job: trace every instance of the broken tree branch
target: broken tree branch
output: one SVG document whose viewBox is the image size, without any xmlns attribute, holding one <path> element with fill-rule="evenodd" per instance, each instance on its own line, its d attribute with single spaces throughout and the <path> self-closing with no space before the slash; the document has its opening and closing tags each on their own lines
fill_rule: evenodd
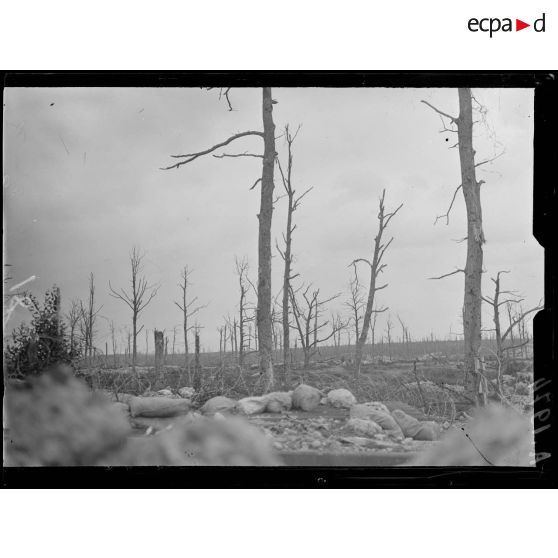
<svg viewBox="0 0 558 558">
<path fill-rule="evenodd" d="M 456 123 L 458 119 L 440 110 L 427 101 L 425 100 L 421 100 L 421 102 L 425 104 L 442 116 L 443 116 L 449 119 L 452 123 Z"/>
<path fill-rule="evenodd" d="M 455 274 L 460 273 L 460 272 L 465 273 L 465 270 L 463 269 L 456 269 L 455 271 L 436 277 L 431 277 L 428 279 L 433 280 L 438 280 Z"/>
<path fill-rule="evenodd" d="M 263 138 L 264 136 L 263 132 L 255 131 L 247 131 L 236 134 L 221 142 L 205 150 L 199 152 L 180 155 L 171 155 L 172 158 L 184 158 L 185 160 L 169 166 L 161 168 L 161 170 L 169 170 L 174 168 L 178 168 L 183 165 L 191 162 L 200 157 L 211 153 L 216 150 L 229 144 L 234 141 L 243 137 L 254 135 Z"/>
<path fill-rule="evenodd" d="M 458 191 L 462 188 L 462 184 L 460 184 L 456 189 L 453 195 L 451 202 L 447 211 L 446 214 L 441 215 L 436 217 L 434 224 L 435 225 L 438 221 L 441 218 L 445 217 L 446 219 L 446 225 L 449 225 L 449 216 L 457 195 Z M 467 238 L 466 236 L 461 242 Z"/>
</svg>

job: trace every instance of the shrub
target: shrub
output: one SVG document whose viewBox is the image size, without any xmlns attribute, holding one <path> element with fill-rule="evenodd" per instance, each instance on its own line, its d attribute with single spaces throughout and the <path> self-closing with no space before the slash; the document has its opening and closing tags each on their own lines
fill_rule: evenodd
<svg viewBox="0 0 558 558">
<path fill-rule="evenodd" d="M 30 325 L 24 323 L 13 331 L 4 353 L 5 369 L 9 377 L 24 377 L 37 374 L 47 367 L 60 362 L 72 365 L 80 355 L 80 347 L 71 348 L 65 325 L 61 320 L 59 314 L 60 296 L 58 287 L 54 287 L 46 292 L 44 303 L 42 307 L 35 296 L 28 293 L 25 298 L 32 317 Z"/>
</svg>

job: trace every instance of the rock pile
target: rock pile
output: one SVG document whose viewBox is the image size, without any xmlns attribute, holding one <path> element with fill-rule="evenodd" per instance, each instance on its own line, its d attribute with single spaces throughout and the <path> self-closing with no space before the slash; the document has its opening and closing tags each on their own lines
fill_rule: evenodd
<svg viewBox="0 0 558 558">
<path fill-rule="evenodd" d="M 240 418 L 217 420 L 192 413 L 168 418 L 169 408 L 182 413 L 190 405 L 189 400 L 170 398 L 164 395 L 159 397 L 131 398 L 129 403 L 111 401 L 103 394 L 91 392 L 86 384 L 74 378 L 70 369 L 60 366 L 30 381 L 29 385 L 7 389 L 5 397 L 6 418 L 5 441 L 5 466 L 139 465 L 281 465 L 280 461 L 273 451 L 270 442 L 263 434 Z M 154 411 L 151 405 L 158 405 L 163 404 L 163 414 L 166 418 L 142 418 L 148 420 L 170 421 L 163 431 L 151 436 L 134 436 L 127 416 L 129 410 L 135 414 Z M 134 420 L 143 420 L 139 415 Z"/>
</svg>

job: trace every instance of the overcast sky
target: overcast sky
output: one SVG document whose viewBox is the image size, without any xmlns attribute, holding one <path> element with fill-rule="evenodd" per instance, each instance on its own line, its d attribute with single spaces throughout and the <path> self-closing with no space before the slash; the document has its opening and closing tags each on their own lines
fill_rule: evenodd
<svg viewBox="0 0 558 558">
<path fill-rule="evenodd" d="M 262 130 L 260 89 L 232 89 L 232 113 L 216 90 L 133 88 L 14 88 L 4 90 L 4 183 L 5 261 L 11 265 L 12 284 L 37 276 L 28 286 L 38 295 L 55 283 L 60 286 L 65 310 L 72 298 L 86 298 L 88 275 L 94 271 L 101 314 L 96 345 L 104 349 L 110 319 L 123 331 L 130 322 L 128 307 L 108 295 L 108 284 L 127 287 L 130 275 L 128 254 L 134 244 L 146 252 L 144 272 L 150 282 L 162 284 L 157 297 L 141 316 L 140 323 L 169 331 L 181 323 L 181 314 L 173 302 L 179 298 L 180 269 L 187 264 L 193 269 L 191 293 L 208 306 L 198 314 L 204 347 L 218 348 L 217 327 L 238 309 L 234 257 L 248 257 L 254 281 L 257 275 L 257 217 L 260 191 L 248 189 L 261 174 L 261 160 L 253 158 L 221 159 L 206 157 L 172 171 L 159 170 L 172 161 L 168 155 L 202 150 L 244 130 Z M 294 146 L 293 180 L 298 191 L 313 187 L 295 215 L 297 226 L 293 242 L 296 272 L 327 296 L 344 293 L 330 309 L 344 311 L 352 259 L 371 256 L 379 196 L 385 187 L 387 209 L 405 204 L 388 229 L 394 240 L 385 256 L 387 288 L 379 293 L 379 303 L 388 306 L 393 322 L 399 314 L 415 339 L 432 332 L 440 338 L 461 330 L 460 317 L 463 295 L 462 274 L 439 281 L 427 279 L 464 266 L 466 245 L 454 242 L 466 235 L 465 205 L 459 193 L 448 226 L 443 219 L 434 226 L 435 216 L 444 213 L 461 178 L 455 134 L 441 132 L 441 119 L 421 102 L 421 98 L 456 116 L 459 110 L 456 89 L 375 89 L 275 88 L 273 92 L 277 136 L 284 125 L 302 126 Z M 477 114 L 474 139 L 478 162 L 506 150 L 493 164 L 480 166 L 477 178 L 487 181 L 482 187 L 485 247 L 484 293 L 493 291 L 489 278 L 499 270 L 511 270 L 504 278 L 504 287 L 520 291 L 528 307 L 535 305 L 543 295 L 543 251 L 532 235 L 533 90 L 522 89 L 474 90 L 475 97 L 489 110 L 484 120 Z M 260 138 L 248 137 L 231 144 L 226 153 L 263 152 Z M 273 238 L 280 239 L 285 220 L 285 200 L 280 200 L 274 213 Z M 280 293 L 282 259 L 273 251 L 273 292 Z M 28 316 L 20 310 L 11 318 L 10 327 Z M 488 308 L 483 313 L 483 327 L 492 327 Z M 379 335 L 384 330 L 387 313 L 378 318 Z M 281 157 L 286 149 L 282 138 L 276 143 Z M 360 269 L 362 281 L 368 281 L 367 268 Z M 143 350 L 145 337 L 142 332 L 138 346 Z M 276 175 L 276 193 L 283 191 Z"/>
</svg>

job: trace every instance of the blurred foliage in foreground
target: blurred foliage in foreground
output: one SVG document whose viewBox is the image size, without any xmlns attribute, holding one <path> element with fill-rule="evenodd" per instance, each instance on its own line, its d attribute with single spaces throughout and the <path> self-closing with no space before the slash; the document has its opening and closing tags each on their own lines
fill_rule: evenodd
<svg viewBox="0 0 558 558">
<path fill-rule="evenodd" d="M 66 330 L 66 326 L 60 316 L 60 292 L 56 286 L 46 291 L 44 302 L 42 306 L 33 294 L 27 293 L 21 296 L 22 304 L 26 306 L 32 315 L 30 324 L 23 323 L 13 331 L 7 341 L 4 353 L 4 369 L 9 378 L 21 378 L 37 374 L 56 363 L 72 364 L 80 357 L 81 347 L 72 345 Z"/>
</svg>

